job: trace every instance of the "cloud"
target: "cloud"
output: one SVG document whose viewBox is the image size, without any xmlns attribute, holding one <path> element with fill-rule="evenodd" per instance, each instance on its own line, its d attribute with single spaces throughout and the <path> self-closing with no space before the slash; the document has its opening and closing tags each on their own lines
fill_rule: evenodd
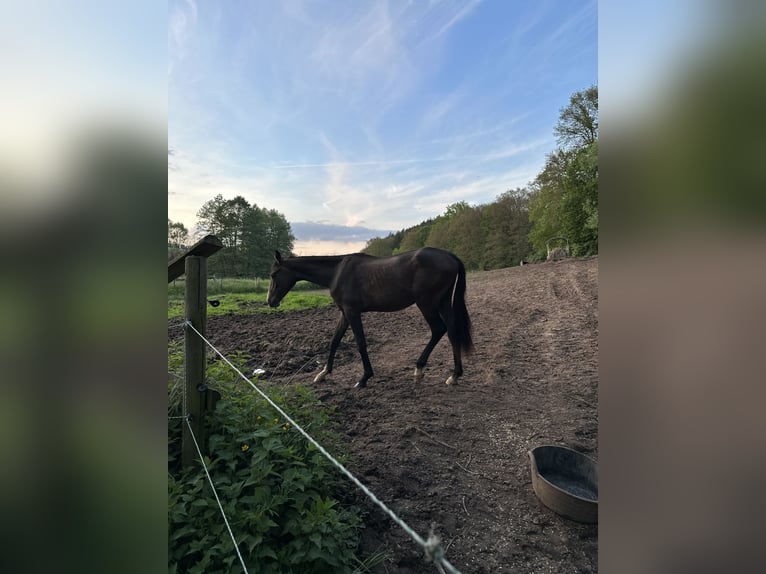
<svg viewBox="0 0 766 574">
<path fill-rule="evenodd" d="M 425 112 L 419 128 L 424 131 L 428 131 L 434 128 L 443 126 L 446 117 L 455 110 L 459 108 L 464 92 L 463 88 L 458 88 L 440 99 L 429 107 Z"/>
<path fill-rule="evenodd" d="M 455 25 L 470 14 L 479 4 L 482 0 L 472 0 L 461 7 L 449 20 L 446 24 L 444 24 L 433 38 L 437 38 L 447 32 Z"/>
<path fill-rule="evenodd" d="M 201 3 L 199 15 L 185 0 L 172 0 L 169 39 L 175 34 L 186 55 L 170 84 L 172 113 L 167 127 L 170 138 L 169 167 L 169 210 L 185 203 L 184 210 L 192 216 L 204 202 L 221 193 L 226 199 L 240 194 L 252 203 L 281 211 L 290 222 L 320 221 L 346 227 L 402 229 L 439 214 L 453 201 L 489 202 L 507 189 L 526 185 L 544 165 L 544 154 L 553 148 L 551 117 L 565 101 L 532 89 L 545 73 L 561 81 L 562 74 L 545 63 L 568 41 L 587 31 L 593 8 L 509 8 L 503 3 L 449 0 L 429 3 L 403 0 L 373 0 L 363 3 L 321 3 L 305 0 L 230 7 L 209 18 Z M 484 25 L 492 18 L 494 34 L 476 48 L 476 58 L 452 59 L 455 50 L 463 50 L 463 34 L 475 31 L 468 23 Z M 509 16 L 507 30 L 497 19 L 500 14 Z M 524 74 L 531 66 L 536 72 L 530 81 Z M 540 46 L 549 36 L 557 46 Z M 529 49 L 541 57 L 527 58 Z M 510 50 L 518 43 L 525 51 Z"/>
<path fill-rule="evenodd" d="M 298 256 L 327 255 L 341 255 L 360 252 L 366 245 L 366 241 L 336 241 L 310 240 L 308 241 L 296 241 L 294 245 L 293 252 Z"/>
<path fill-rule="evenodd" d="M 375 236 L 387 235 L 391 230 L 373 229 L 360 226 L 347 226 L 321 223 L 321 222 L 304 221 L 300 222 L 291 223 L 292 230 L 297 240 L 302 241 L 324 241 L 363 242 Z"/>
<path fill-rule="evenodd" d="M 459 2 L 455 4 L 448 2 L 431 2 L 427 11 L 423 16 L 423 20 L 432 20 L 429 27 L 434 27 L 438 26 L 438 30 L 433 34 L 429 36 L 421 37 L 419 44 L 425 44 L 437 39 L 449 32 L 455 25 L 471 14 L 476 7 L 481 3 L 481 0 L 471 0 L 467 3 Z"/>
<path fill-rule="evenodd" d="M 188 40 L 196 25 L 198 17 L 198 11 L 196 3 L 192 0 L 184 0 L 183 6 L 178 2 L 174 2 L 170 12 L 168 29 L 170 38 L 169 46 L 170 50 L 171 62 L 175 58 L 182 59 L 186 57 Z"/>
<path fill-rule="evenodd" d="M 320 26 L 306 40 L 311 66 L 301 66 L 297 73 L 309 76 L 313 90 L 319 89 L 344 102 L 353 109 L 361 108 L 379 110 L 387 108 L 411 90 L 417 80 L 417 71 L 411 63 L 405 41 L 397 21 L 404 10 L 392 15 L 387 2 L 370 2 L 366 3 L 341 3 L 343 14 L 335 14 L 333 18 L 319 17 Z"/>
</svg>

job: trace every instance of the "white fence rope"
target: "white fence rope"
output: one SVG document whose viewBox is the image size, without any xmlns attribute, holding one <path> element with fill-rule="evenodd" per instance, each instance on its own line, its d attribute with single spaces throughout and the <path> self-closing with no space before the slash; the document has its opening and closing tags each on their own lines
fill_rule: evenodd
<svg viewBox="0 0 766 574">
<path fill-rule="evenodd" d="M 462 574 L 446 558 L 439 537 L 430 531 L 428 539 L 424 539 L 402 519 L 398 516 L 344 466 L 338 461 L 320 444 L 312 437 L 278 405 L 260 389 L 221 353 L 218 349 L 187 320 L 185 325 L 194 331 L 206 344 L 264 399 L 276 410 L 335 466 L 344 474 L 377 505 L 419 545 L 423 548 L 427 562 L 432 560 L 441 573 L 445 567 L 451 574 Z"/>
<path fill-rule="evenodd" d="M 185 419 L 197 451 L 204 470 L 214 494 L 215 498 L 236 551 L 243 568 L 245 574 L 249 574 L 245 562 L 239 549 L 238 544 L 232 531 L 224 510 L 206 465 L 205 466 L 204 458 L 193 431 L 188 417 L 185 417 Z"/>
</svg>

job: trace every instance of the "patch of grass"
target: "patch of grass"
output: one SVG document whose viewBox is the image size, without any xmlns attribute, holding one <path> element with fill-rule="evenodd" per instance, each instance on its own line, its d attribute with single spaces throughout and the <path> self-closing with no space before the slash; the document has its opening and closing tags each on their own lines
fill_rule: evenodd
<svg viewBox="0 0 766 574">
<path fill-rule="evenodd" d="M 209 296 L 232 293 L 246 293 L 253 294 L 260 293 L 264 294 L 264 299 L 269 286 L 270 281 L 258 278 L 208 278 L 207 285 L 207 292 Z M 183 300 L 184 296 L 185 281 L 184 277 L 182 277 L 168 284 L 168 295 L 169 299 L 178 299 Z"/>
<path fill-rule="evenodd" d="M 236 293 L 241 294 L 263 294 L 264 301 L 269 287 L 269 280 L 260 278 L 214 278 L 208 278 L 207 285 L 207 293 L 209 297 L 219 295 Z M 185 279 L 183 276 L 178 279 L 173 281 L 168 284 L 168 300 L 184 300 Z M 293 287 L 292 291 L 309 291 L 322 289 L 322 287 L 306 281 L 300 281 Z"/>
<path fill-rule="evenodd" d="M 325 293 L 298 291 L 290 291 L 277 309 L 273 309 L 267 306 L 265 293 L 227 293 L 219 295 L 208 294 L 208 300 L 219 300 L 219 306 L 215 307 L 208 305 L 207 312 L 208 316 L 232 314 L 239 315 L 249 315 L 257 313 L 267 313 L 291 311 L 329 306 L 333 304 L 331 297 Z M 168 319 L 180 318 L 184 317 L 184 301 L 182 296 L 180 299 L 168 299 Z"/>
</svg>

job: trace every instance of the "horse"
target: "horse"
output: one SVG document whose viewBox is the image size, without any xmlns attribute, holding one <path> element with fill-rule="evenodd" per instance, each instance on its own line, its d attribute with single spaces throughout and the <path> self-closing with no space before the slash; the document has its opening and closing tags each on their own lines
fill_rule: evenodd
<svg viewBox="0 0 766 574">
<path fill-rule="evenodd" d="M 426 247 L 412 251 L 387 257 L 377 257 L 361 253 L 331 256 L 303 256 L 283 258 L 279 251 L 275 251 L 275 257 L 271 270 L 267 304 L 274 309 L 300 279 L 328 288 L 340 314 L 325 366 L 314 380 L 316 384 L 332 372 L 336 350 L 349 326 L 354 334 L 364 371 L 354 388 L 363 388 L 374 373 L 369 359 L 361 315 L 367 311 L 395 312 L 416 304 L 431 329 L 431 337 L 417 361 L 414 376 L 416 383 L 424 378 L 423 370 L 432 351 L 446 332 L 452 347 L 454 363 L 454 370 L 445 383 L 454 384 L 463 373 L 461 352 L 470 352 L 473 347 L 470 318 L 465 304 L 466 274 L 463 262 L 451 252 L 435 248 Z"/>
</svg>

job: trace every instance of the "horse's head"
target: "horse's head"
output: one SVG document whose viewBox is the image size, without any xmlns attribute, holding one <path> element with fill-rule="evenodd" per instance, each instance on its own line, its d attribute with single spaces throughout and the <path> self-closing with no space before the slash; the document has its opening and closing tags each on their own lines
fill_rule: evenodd
<svg viewBox="0 0 766 574">
<path fill-rule="evenodd" d="M 277 307 L 280 303 L 286 294 L 290 291 L 297 281 L 295 274 L 283 265 L 283 261 L 280 252 L 275 250 L 275 260 L 272 266 L 270 274 L 270 283 L 267 300 L 269 307 Z"/>
</svg>

